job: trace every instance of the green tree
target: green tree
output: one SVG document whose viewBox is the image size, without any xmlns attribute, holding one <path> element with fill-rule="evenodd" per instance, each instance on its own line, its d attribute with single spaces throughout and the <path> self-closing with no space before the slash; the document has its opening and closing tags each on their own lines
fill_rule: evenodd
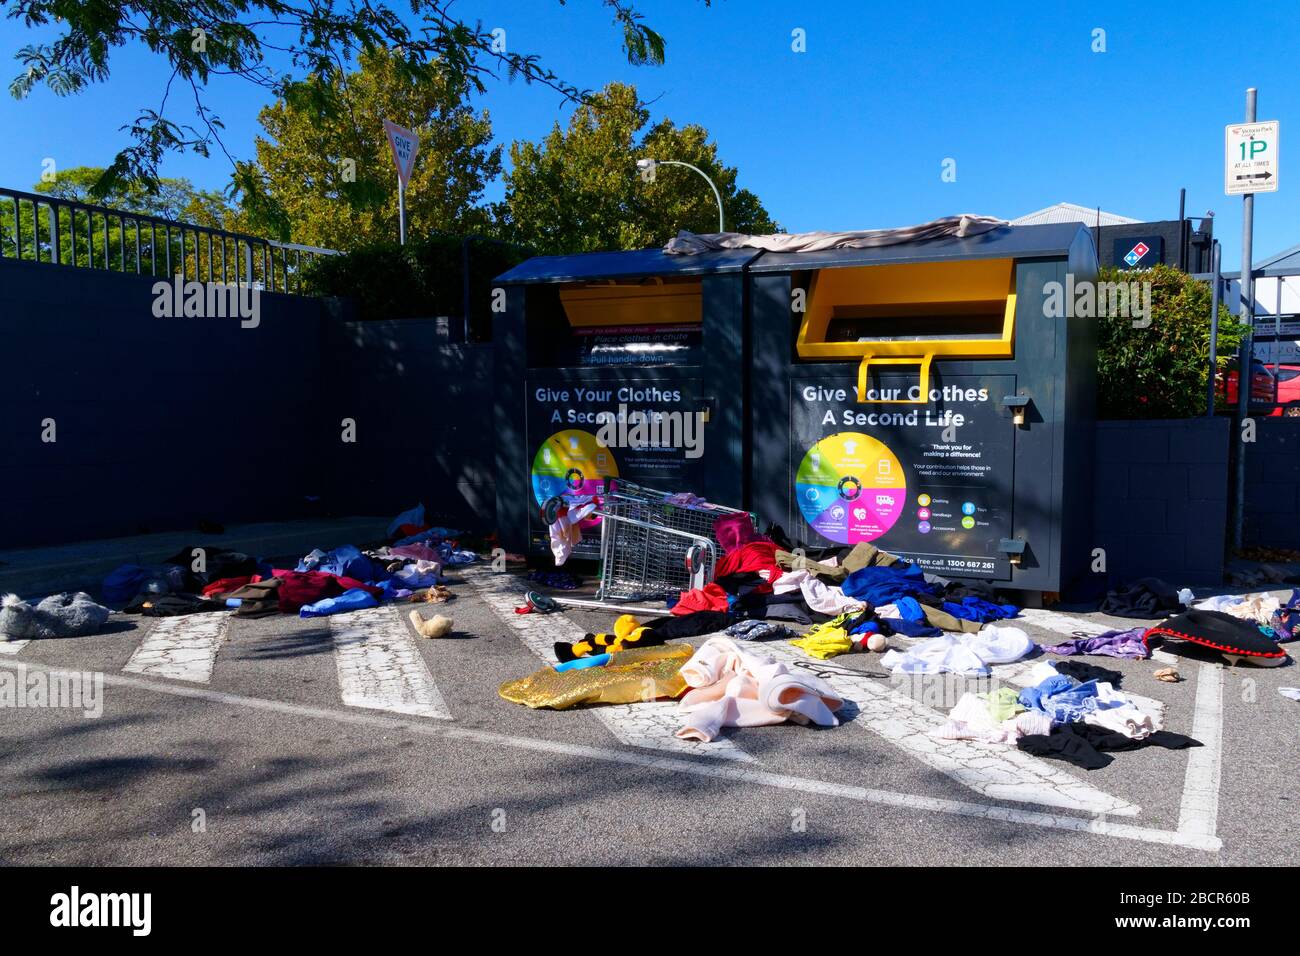
<svg viewBox="0 0 1300 956">
<path fill-rule="evenodd" d="M 666 118 L 648 127 L 650 114 L 632 86 L 613 83 L 578 107 L 564 130 L 558 123 L 540 143 L 517 141 L 510 148 L 512 167 L 506 178 L 506 196 L 497 211 L 505 233 L 515 241 L 549 253 L 642 248 L 663 244 L 680 230 L 717 232 L 717 209 L 714 194 L 696 172 L 680 167 L 660 167 L 653 182 L 644 182 L 636 169 L 636 159 L 651 158 L 691 163 L 710 175 L 722 195 L 727 230 L 767 234 L 779 229 L 754 193 L 736 187 L 737 169 L 722 164 L 705 128 L 694 124 L 679 127 Z"/>
<path fill-rule="evenodd" d="M 224 229 L 241 230 L 242 218 L 219 193 L 197 190 L 187 178 L 161 178 L 152 192 L 139 183 L 120 182 L 98 202 L 112 210 Z M 129 271 L 136 269 L 136 218 L 122 217 L 58 207 L 59 261 Z M 0 245 L 22 259 L 53 261 L 51 207 L 24 201 L 19 203 L 17 224 L 12 204 L 0 210 Z M 33 184 L 33 192 L 76 203 L 94 203 L 93 190 L 105 170 L 99 167 L 78 166 L 59 171 L 52 177 Z M 162 233 L 150 231 L 147 223 L 140 223 L 140 271 L 165 275 L 167 258 Z M 193 276 L 194 236 L 185 237 L 188 272 Z M 179 271 L 181 235 L 172 234 L 174 271 Z M 157 263 L 151 261 L 157 247 Z M 21 235 L 21 249 L 16 240 Z"/>
<path fill-rule="evenodd" d="M 404 68 L 414 76 L 434 81 L 445 74 L 453 84 L 484 92 L 484 79 L 502 70 L 511 78 L 549 86 L 567 99 L 580 100 L 587 95 L 542 65 L 537 55 L 516 51 L 503 31 L 462 19 L 456 0 L 411 0 L 397 5 L 383 2 L 337 3 L 333 0 L 144 0 L 88 3 L 69 0 L 0 0 L 8 16 L 41 38 L 15 53 L 22 70 L 10 83 L 10 92 L 20 99 L 42 84 L 58 95 L 70 95 L 109 79 L 113 52 L 125 46 L 143 47 L 161 61 L 158 103 L 141 106 L 127 128 L 130 145 L 120 151 L 93 188 L 96 198 L 105 197 L 122 180 L 136 180 L 157 189 L 160 163 L 168 152 L 193 151 L 205 156 L 221 141 L 222 122 L 204 98 L 209 81 L 221 77 L 238 77 L 280 98 L 291 97 L 316 76 L 328 90 L 364 52 L 379 48 L 399 51 Z M 664 39 L 646 24 L 629 0 L 600 0 L 612 15 L 628 60 L 635 64 L 664 62 Z M 186 104 L 194 123 L 176 121 L 173 94 Z"/>
<path fill-rule="evenodd" d="M 1153 419 L 1193 417 L 1204 413 L 1209 359 L 1209 318 L 1213 295 L 1209 285 L 1164 264 L 1139 272 L 1103 267 L 1098 282 L 1151 284 L 1151 310 L 1148 324 L 1136 324 L 1132 317 L 1111 316 L 1098 319 L 1098 415 L 1104 419 Z M 1236 321 L 1225 305 L 1220 305 L 1217 344 L 1218 369 L 1223 370 L 1239 344 L 1246 327 Z"/>
<path fill-rule="evenodd" d="M 467 87 L 449 71 L 411 72 L 401 57 L 379 49 L 362 54 L 359 70 L 348 75 L 314 79 L 296 94 L 262 110 L 259 119 L 268 136 L 256 140 L 257 165 L 240 165 L 246 214 L 264 231 L 308 244 L 344 250 L 368 242 L 393 240 L 399 231 L 396 172 L 382 122 L 385 118 L 418 132 L 420 143 L 406 197 L 409 234 L 482 232 L 490 226 L 488 211 L 479 204 L 486 184 L 501 173 L 501 147 L 491 145 L 491 125 L 487 112 L 475 113 L 465 102 Z"/>
</svg>

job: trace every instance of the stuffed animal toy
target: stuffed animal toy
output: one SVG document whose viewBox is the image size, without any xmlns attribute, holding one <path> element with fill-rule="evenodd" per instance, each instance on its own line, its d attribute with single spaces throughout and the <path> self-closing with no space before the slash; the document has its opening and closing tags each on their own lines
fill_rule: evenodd
<svg viewBox="0 0 1300 956">
<path fill-rule="evenodd" d="M 7 594 L 0 601 L 0 635 L 9 640 L 74 637 L 97 633 L 111 614 L 110 609 L 98 604 L 85 592 L 64 592 L 47 597 L 35 604 L 22 601 L 16 594 Z"/>
<path fill-rule="evenodd" d="M 666 638 L 658 637 L 650 626 L 640 624 L 632 615 L 623 615 L 616 620 L 613 633 L 586 634 L 582 641 L 574 643 L 556 642 L 553 647 L 557 660 L 561 663 L 595 654 L 612 653 L 631 647 L 648 647 L 665 644 Z"/>
<path fill-rule="evenodd" d="M 453 620 L 442 615 L 437 615 L 427 620 L 423 619 L 418 611 L 412 610 L 409 616 L 411 621 L 417 632 L 422 636 L 429 639 L 435 639 L 443 637 L 450 633 L 453 628 Z"/>
</svg>

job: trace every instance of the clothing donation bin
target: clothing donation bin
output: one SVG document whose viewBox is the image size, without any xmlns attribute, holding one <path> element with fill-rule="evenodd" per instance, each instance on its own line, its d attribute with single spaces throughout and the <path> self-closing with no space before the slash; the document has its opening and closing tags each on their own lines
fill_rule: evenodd
<svg viewBox="0 0 1300 956">
<path fill-rule="evenodd" d="M 754 250 L 725 251 L 693 256 L 666 255 L 661 249 L 532 258 L 497 278 L 502 294 L 494 315 L 497 524 L 502 542 L 509 550 L 545 550 L 548 535 L 541 508 L 553 496 L 595 494 L 605 479 L 622 479 L 669 492 L 690 492 L 721 504 L 737 506 L 744 497 L 744 267 L 759 254 Z M 573 553 L 581 558 L 598 555 L 599 533 L 586 535 Z"/>
<path fill-rule="evenodd" d="M 1068 590 L 1088 574 L 1092 555 L 1091 492 L 1095 393 L 1095 319 L 1074 317 L 1073 297 L 1096 279 L 1097 259 L 1090 233 L 1074 223 L 1000 228 L 975 236 L 935 239 L 869 248 L 765 254 L 749 264 L 752 509 L 783 526 L 796 542 L 811 547 L 869 542 L 946 577 L 982 579 L 998 586 L 1044 591 Z"/>
</svg>

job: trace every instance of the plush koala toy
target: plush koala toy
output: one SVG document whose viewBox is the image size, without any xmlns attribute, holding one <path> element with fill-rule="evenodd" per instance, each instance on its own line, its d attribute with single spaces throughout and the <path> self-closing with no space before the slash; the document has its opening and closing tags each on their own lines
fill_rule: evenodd
<svg viewBox="0 0 1300 956">
<path fill-rule="evenodd" d="M 7 594 L 0 601 L 0 638 L 11 640 L 72 637 L 96 633 L 106 622 L 111 612 L 109 608 L 97 604 L 84 592 L 65 592 L 47 597 L 35 604 L 22 601 L 17 595 Z"/>
</svg>

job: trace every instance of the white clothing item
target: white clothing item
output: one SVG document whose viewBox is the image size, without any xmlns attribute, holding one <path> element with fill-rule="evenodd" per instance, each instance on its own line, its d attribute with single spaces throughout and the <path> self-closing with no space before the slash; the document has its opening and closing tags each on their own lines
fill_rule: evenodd
<svg viewBox="0 0 1300 956">
<path fill-rule="evenodd" d="M 901 614 L 896 605 L 891 603 L 891 604 L 882 605 L 875 608 L 876 616 L 880 618 L 886 618 L 901 619 Z"/>
<path fill-rule="evenodd" d="M 726 726 L 759 726 L 783 723 L 788 720 L 802 724 L 815 723 L 821 726 L 838 726 L 835 714 L 845 702 L 827 683 L 809 673 L 793 672 L 788 666 L 749 652 L 728 637 L 713 637 L 706 641 L 682 667 L 680 674 L 691 689 L 682 698 L 678 708 L 686 723 L 675 735 L 680 738 L 709 742 Z"/>
<path fill-rule="evenodd" d="M 785 573 L 773 583 L 774 594 L 784 594 L 799 590 L 808 606 L 814 611 L 834 617 L 848 610 L 861 610 L 864 606 L 861 602 L 845 595 L 840 587 L 826 584 L 807 570 L 796 570 Z"/>
<path fill-rule="evenodd" d="M 1300 688 L 1284 687 L 1280 687 L 1279 691 L 1283 696 L 1296 701 L 1300 701 Z"/>
<path fill-rule="evenodd" d="M 1244 595 L 1221 595 L 1210 598 L 1195 606 L 1199 609 L 1212 610 L 1223 612 L 1238 618 L 1260 624 L 1270 624 L 1273 614 L 1281 608 L 1281 600 L 1276 596 L 1263 592 Z"/>
<path fill-rule="evenodd" d="M 1178 600 L 1183 607 L 1188 607 L 1194 599 L 1194 595 L 1191 589 L 1183 588 L 1178 591 L 1177 596 Z"/>
<path fill-rule="evenodd" d="M 966 646 L 954 635 L 946 634 L 925 641 L 906 650 L 892 649 L 882 656 L 881 665 L 897 674 L 934 674 L 947 672 L 968 675 L 988 675 L 989 669 L 973 650 Z"/>
<path fill-rule="evenodd" d="M 581 531 L 578 526 L 580 522 L 590 517 L 596 509 L 597 504 L 591 495 L 569 500 L 567 511 L 558 516 L 557 520 L 548 528 L 552 552 L 557 566 L 563 565 L 581 539 Z"/>
<path fill-rule="evenodd" d="M 1021 659 L 1033 649 L 1035 645 L 1024 630 L 1012 626 L 987 624 L 974 635 L 966 634 L 961 635 L 986 664 L 1008 663 Z"/>
<path fill-rule="evenodd" d="M 987 675 L 991 664 L 1007 663 L 1020 659 L 1030 652 L 1034 646 L 1033 642 L 1023 630 L 1011 627 L 988 625 L 976 633 L 963 632 L 946 634 L 929 639 L 904 651 L 891 650 L 882 657 L 881 664 L 895 673 L 909 673 L 930 674 L 947 672 L 970 675 Z"/>
<path fill-rule="evenodd" d="M 1035 711 L 1025 711 L 997 723 L 989 713 L 987 701 L 973 693 L 965 693 L 950 713 L 948 722 L 931 732 L 932 736 L 944 739 L 963 739 L 997 743 L 1014 744 L 1020 737 L 1032 734 L 1050 734 L 1052 722 L 1048 715 Z"/>
<path fill-rule="evenodd" d="M 1032 665 L 1025 677 L 1027 687 L 1036 687 L 1049 678 L 1060 675 L 1056 668 L 1050 661 L 1040 660 Z"/>
<path fill-rule="evenodd" d="M 1084 714 L 1083 722 L 1102 726 L 1136 740 L 1140 740 L 1163 728 L 1163 721 L 1159 714 L 1141 707 L 1135 699 L 1115 688 L 1108 682 L 1097 682 L 1096 708 Z"/>
</svg>

